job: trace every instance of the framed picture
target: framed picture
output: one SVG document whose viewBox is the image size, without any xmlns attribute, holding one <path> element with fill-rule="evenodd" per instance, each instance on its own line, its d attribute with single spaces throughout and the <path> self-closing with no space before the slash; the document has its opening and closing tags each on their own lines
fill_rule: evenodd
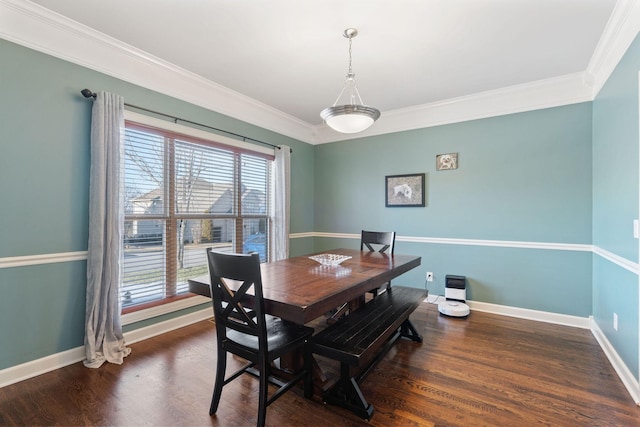
<svg viewBox="0 0 640 427">
<path fill-rule="evenodd" d="M 385 177 L 385 207 L 425 207 L 425 173 L 420 174 L 394 175 Z"/>
<path fill-rule="evenodd" d="M 450 170 L 457 169 L 458 165 L 458 153 L 450 153 L 446 154 L 441 154 L 436 156 L 436 170 Z"/>
</svg>

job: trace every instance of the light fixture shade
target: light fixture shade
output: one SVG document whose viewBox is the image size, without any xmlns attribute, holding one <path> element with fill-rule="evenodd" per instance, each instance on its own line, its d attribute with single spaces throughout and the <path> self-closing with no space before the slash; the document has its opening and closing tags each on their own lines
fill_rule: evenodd
<svg viewBox="0 0 640 427">
<path fill-rule="evenodd" d="M 328 126 L 337 131 L 343 133 L 357 133 L 363 131 L 371 126 L 380 116 L 380 111 L 375 108 L 361 105 L 350 104 L 348 105 L 338 105 L 325 108 L 320 114 L 322 118 Z"/>
<path fill-rule="evenodd" d="M 343 33 L 344 37 L 348 38 L 349 42 L 349 64 L 345 82 L 342 90 L 333 105 L 322 110 L 320 116 L 328 126 L 337 131 L 343 133 L 357 133 L 363 131 L 368 128 L 382 115 L 378 109 L 364 105 L 356 85 L 355 76 L 352 69 L 352 52 L 351 47 L 353 37 L 357 36 L 358 32 L 356 28 L 347 28 Z M 341 100 L 343 101 L 338 105 Z"/>
</svg>

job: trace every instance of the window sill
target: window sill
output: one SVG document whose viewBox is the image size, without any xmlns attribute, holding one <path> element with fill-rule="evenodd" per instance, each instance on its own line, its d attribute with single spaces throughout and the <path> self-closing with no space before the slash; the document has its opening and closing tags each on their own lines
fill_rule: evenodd
<svg viewBox="0 0 640 427">
<path fill-rule="evenodd" d="M 210 298 L 202 296 L 195 296 L 186 298 L 170 303 L 159 305 L 121 315 L 121 322 L 122 326 L 131 324 L 152 318 L 171 313 L 202 304 L 211 302 Z"/>
</svg>

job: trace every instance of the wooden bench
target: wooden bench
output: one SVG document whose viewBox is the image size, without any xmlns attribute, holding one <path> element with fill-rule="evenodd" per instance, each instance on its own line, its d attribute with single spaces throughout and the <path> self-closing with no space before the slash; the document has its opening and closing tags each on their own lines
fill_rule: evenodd
<svg viewBox="0 0 640 427">
<path fill-rule="evenodd" d="M 362 418 L 369 420 L 373 414 L 373 406 L 367 402 L 358 385 L 367 374 L 401 336 L 422 343 L 422 337 L 410 322 L 409 316 L 427 296 L 426 290 L 397 286 L 392 286 L 385 292 L 380 294 L 356 311 L 332 324 L 311 338 L 311 352 L 340 362 L 340 378 L 332 388 L 323 394 L 323 402 L 339 405 L 352 411 Z"/>
</svg>

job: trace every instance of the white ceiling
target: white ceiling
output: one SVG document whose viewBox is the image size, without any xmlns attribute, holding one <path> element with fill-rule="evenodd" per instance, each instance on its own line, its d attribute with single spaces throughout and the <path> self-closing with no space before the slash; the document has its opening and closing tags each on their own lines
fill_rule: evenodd
<svg viewBox="0 0 640 427">
<path fill-rule="evenodd" d="M 322 124 L 318 112 L 333 103 L 342 87 L 348 63 L 348 40 L 341 35 L 345 28 L 356 27 L 360 33 L 353 41 L 353 66 L 359 89 L 365 103 L 386 112 L 566 75 L 586 70 L 614 8 L 616 0 L 292 0 L 33 0 L 38 4 L 166 61 L 249 97 L 312 125 Z"/>
</svg>

